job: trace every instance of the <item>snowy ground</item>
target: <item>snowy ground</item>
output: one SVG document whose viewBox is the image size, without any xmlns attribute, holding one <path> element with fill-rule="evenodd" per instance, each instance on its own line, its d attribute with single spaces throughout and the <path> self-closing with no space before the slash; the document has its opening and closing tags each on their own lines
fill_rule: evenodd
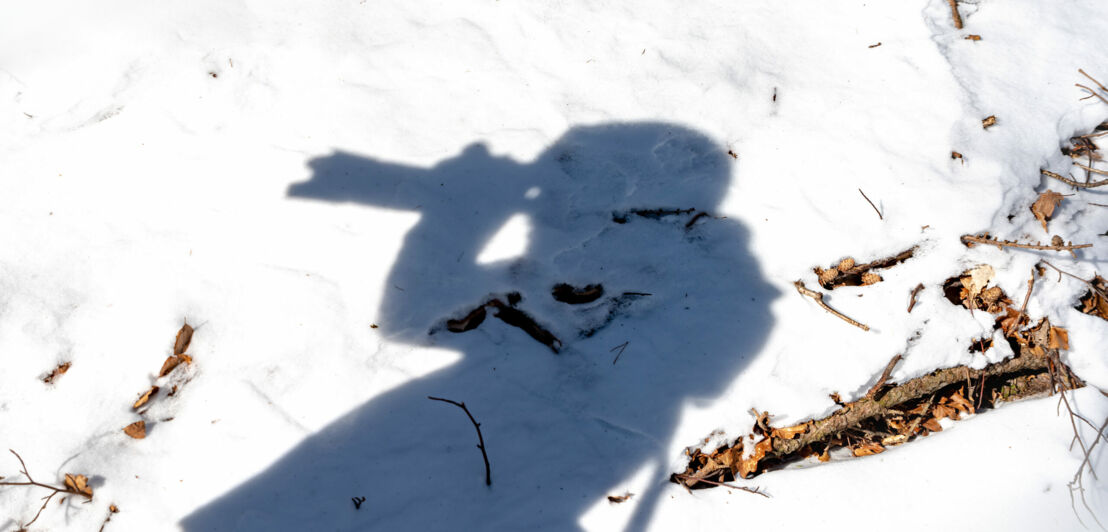
<svg viewBox="0 0 1108 532">
<path fill-rule="evenodd" d="M 18 451 L 37 481 L 56 483 L 67 473 L 88 475 L 96 496 L 52 501 L 32 530 L 96 530 L 117 505 L 106 530 L 381 530 L 852 529 L 1079 530 L 1090 514 L 1072 507 L 1067 484 L 1083 459 L 1053 398 L 1010 405 L 874 457 L 804 464 L 744 482 L 765 488 L 771 500 L 720 488 L 689 493 L 665 479 L 684 467 L 685 447 L 742 437 L 752 426 L 751 407 L 770 412 L 776 426 L 821 416 L 869 389 L 893 353 L 906 355 L 891 377 L 898 382 L 943 367 L 996 361 L 1003 353 L 970 354 L 970 340 L 991 334 L 992 317 L 952 306 L 938 288 L 945 279 L 984 262 L 996 268 L 996 286 L 1021 299 L 1032 265 L 1042 259 L 1085 278 L 1108 273 L 1108 210 L 1105 189 L 1081 190 L 1063 200 L 1046 234 L 1028 208 L 1041 191 L 1076 192 L 1039 174 L 1041 167 L 1066 175 L 1072 166 L 1059 147 L 1108 118 L 1108 106 L 1074 87 L 1080 69 L 1108 81 L 1108 6 L 1095 0 L 960 3 L 965 29 L 954 29 L 948 2 L 658 2 L 338 1 L 48 2 L 0 7 L 0 424 L 0 448 Z M 1085 287 L 1071 278 L 1039 281 L 1026 310 L 1070 330 L 1069 364 L 1093 386 L 1073 393 L 1080 412 L 1094 421 L 1108 416 L 1107 322 L 1072 309 Z M 867 333 L 839 321 L 796 292 L 793 281 L 817 287 L 812 267 L 883 257 L 913 246 L 919 251 L 874 286 L 836 289 L 827 299 L 834 307 L 873 328 Z M 488 299 L 520 292 L 519 306 L 563 341 L 559 354 L 491 316 L 474 331 L 454 335 L 442 326 Z M 1094 243 L 1075 254 L 962 246 L 960 235 L 985 231 L 1008 239 Z M 45 490 L 0 487 L 0 530 L 14 530 L 34 516 Z M 196 327 L 188 365 L 169 382 L 156 376 L 184 319 Z M 606 297 L 577 307 L 552 300 L 551 285 L 603 283 Z M 473 428 L 462 411 L 426 395 L 464 401 L 482 425 L 494 482 L 487 488 Z M 712 214 L 686 228 L 691 216 L 613 218 L 636 208 L 698 209 Z M 1108 483 L 1091 482 L 1088 503 L 1108 523 Z M 164 388 L 141 417 L 130 406 L 153 383 Z M 120 429 L 143 418 L 147 438 L 132 440 Z M 17 481 L 20 464 L 5 454 L 0 475 Z M 904 312 L 910 290 L 925 284 L 913 313 Z M 47 385 L 41 379 L 66 361 L 71 369 Z M 1108 474 L 1099 447 L 1094 469 Z M 622 505 L 605 497 L 633 493 Z"/>
</svg>

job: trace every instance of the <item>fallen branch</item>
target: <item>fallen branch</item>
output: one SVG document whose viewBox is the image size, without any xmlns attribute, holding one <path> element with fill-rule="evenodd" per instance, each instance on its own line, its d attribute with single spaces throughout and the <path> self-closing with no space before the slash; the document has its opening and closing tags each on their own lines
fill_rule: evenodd
<svg viewBox="0 0 1108 532">
<path fill-rule="evenodd" d="M 29 480 L 25 482 L 0 482 L 0 486 L 33 486 L 51 490 L 50 494 L 43 498 L 44 502 L 32 520 L 19 526 L 22 530 L 34 523 L 40 516 L 52 498 L 59 493 L 65 493 L 82 496 L 91 501 L 92 495 L 92 489 L 87 486 L 87 478 L 83 475 L 74 476 L 67 474 L 65 483 L 63 487 L 54 486 L 34 481 L 20 455 L 13 450 L 8 450 L 15 456 L 21 465 L 21 473 Z"/>
<path fill-rule="evenodd" d="M 986 236 L 966 235 L 962 235 L 961 240 L 968 248 L 975 244 L 996 245 L 998 249 L 1004 247 L 1039 250 L 1068 251 L 1092 247 L 1092 244 L 1082 244 L 1074 245 L 1071 243 L 1066 244 L 1048 245 L 1022 243 L 1014 241 L 1000 240 Z"/>
<path fill-rule="evenodd" d="M 1100 181 L 1086 183 L 1082 183 L 1072 179 L 1067 178 L 1058 174 L 1045 169 L 1041 169 L 1041 174 L 1058 180 L 1072 186 L 1079 188 L 1093 188 L 1108 185 L 1108 179 Z"/>
<path fill-rule="evenodd" d="M 429 400 L 445 402 L 452 404 L 462 409 L 475 427 L 479 440 L 477 447 L 481 450 L 484 461 L 486 477 L 486 485 L 491 487 L 491 469 L 479 424 L 472 415 L 464 403 L 438 397 L 428 396 Z"/>
<path fill-rule="evenodd" d="M 882 445 L 896 445 L 915 435 L 917 430 L 938 431 L 939 427 L 928 427 L 928 423 L 938 423 L 931 407 L 951 410 L 953 402 L 937 405 L 935 399 L 951 386 L 959 386 L 968 381 L 981 381 L 992 390 L 992 405 L 1009 400 L 1048 394 L 1053 387 L 1054 378 L 1049 374 L 1059 351 L 1050 348 L 1045 355 L 1030 348 L 1023 348 L 1019 355 L 978 370 L 963 366 L 944 369 L 889 387 L 884 394 L 870 394 L 845 405 L 827 417 L 780 429 L 755 427 L 766 436 L 754 449 L 755 465 L 745 469 L 733 462 L 744 456 L 741 439 L 710 454 L 694 453 L 686 471 L 679 476 L 687 487 L 720 475 L 748 477 L 764 472 L 767 464 L 777 464 L 806 455 L 806 451 L 822 445 L 826 449 L 843 444 L 843 438 L 850 439 L 850 434 L 878 434 L 882 431 L 867 431 L 862 423 L 905 415 L 908 411 L 915 411 L 917 416 L 905 431 L 899 431 L 898 441 Z M 1069 388 L 1083 386 L 1080 380 L 1072 377 Z M 891 362 L 887 368 L 896 366 Z"/>
<path fill-rule="evenodd" d="M 820 306 L 825 310 L 835 316 L 865 331 L 869 331 L 869 327 L 857 321 L 850 318 L 828 306 L 823 300 L 824 293 L 814 291 L 805 287 L 802 281 L 799 280 L 794 283 L 799 293 L 812 298 Z"/>
<path fill-rule="evenodd" d="M 878 215 L 879 219 L 883 221 L 883 216 L 882 214 L 870 199 L 866 196 L 864 192 L 859 187 L 859 191 L 863 197 L 873 208 Z"/>
</svg>

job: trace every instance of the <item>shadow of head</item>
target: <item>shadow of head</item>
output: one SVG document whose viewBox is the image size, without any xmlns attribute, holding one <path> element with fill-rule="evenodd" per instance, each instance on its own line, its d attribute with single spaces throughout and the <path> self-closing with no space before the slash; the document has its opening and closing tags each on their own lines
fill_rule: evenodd
<svg viewBox="0 0 1108 532">
<path fill-rule="evenodd" d="M 189 530 L 262 529 L 270 525 L 358 529 L 371 525 L 387 529 L 574 529 L 587 511 L 638 473 L 649 477 L 639 496 L 618 508 L 641 523 L 650 515 L 674 447 L 673 439 L 683 408 L 691 401 L 717 399 L 758 351 L 771 324 L 766 306 L 776 297 L 749 251 L 747 229 L 717 213 L 734 171 L 725 150 L 699 133 L 671 124 L 645 123 L 574 127 L 531 162 L 494 156 L 480 143 L 427 169 L 341 153 L 312 160 L 312 179 L 289 188 L 289 197 L 418 211 L 420 220 L 410 229 L 385 283 L 377 322 L 390 343 L 422 346 L 441 345 L 463 353 L 458 362 L 378 395 L 296 447 L 265 471 L 184 520 Z M 449 332 L 442 326 L 492 299 L 499 298 L 561 341 L 559 356 L 510 323 L 491 319 L 464 333 Z M 493 487 L 485 490 L 481 459 L 472 447 L 473 429 L 462 413 L 426 399 L 430 394 L 466 402 L 482 424 L 493 472 Z M 481 260 L 482 252 L 512 219 L 525 218 L 524 245 L 508 258 Z M 601 296 L 568 303 L 554 296 L 555 286 L 602 287 Z M 355 495 L 369 498 L 360 511 L 349 502 Z M 367 364 L 364 352 L 349 355 Z M 368 260 L 363 252 L 350 260 Z"/>
</svg>

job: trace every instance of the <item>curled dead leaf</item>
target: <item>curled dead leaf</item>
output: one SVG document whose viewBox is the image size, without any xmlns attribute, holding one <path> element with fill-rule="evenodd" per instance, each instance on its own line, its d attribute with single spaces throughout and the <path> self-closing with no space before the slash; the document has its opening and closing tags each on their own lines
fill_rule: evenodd
<svg viewBox="0 0 1108 532">
<path fill-rule="evenodd" d="M 883 446 L 874 442 L 863 442 L 851 448 L 854 456 L 858 457 L 878 454 L 885 451 Z"/>
<path fill-rule="evenodd" d="M 1048 347 L 1051 349 L 1068 349 L 1068 332 L 1066 329 L 1059 327 L 1051 327 L 1049 330 L 1049 342 Z"/>
<path fill-rule="evenodd" d="M 42 379 L 44 383 L 50 384 L 58 377 L 66 373 L 71 366 L 71 362 L 64 362 L 60 364 L 45 377 Z"/>
<path fill-rule="evenodd" d="M 192 338 L 194 329 L 186 322 L 178 332 L 175 340 L 174 355 L 179 355 L 185 353 L 189 346 Z"/>
<path fill-rule="evenodd" d="M 66 473 L 64 484 L 70 492 L 80 494 L 90 498 L 93 496 L 93 489 L 87 484 L 88 480 L 85 475 L 74 475 Z"/>
<path fill-rule="evenodd" d="M 176 355 L 170 355 L 165 361 L 159 372 L 158 377 L 163 377 L 170 373 L 174 369 L 181 363 L 181 359 Z"/>
<path fill-rule="evenodd" d="M 137 410 L 145 404 L 158 392 L 159 388 L 158 386 L 153 386 L 142 394 L 138 400 L 134 403 L 132 409 Z"/>
<path fill-rule="evenodd" d="M 747 478 L 758 469 L 758 464 L 772 448 L 772 438 L 767 437 L 758 442 L 755 446 L 753 452 L 749 457 L 741 458 L 737 470 L 737 474 L 743 478 Z"/>
<path fill-rule="evenodd" d="M 1061 194 L 1048 190 L 1039 195 L 1030 208 L 1035 217 L 1039 220 L 1044 230 L 1047 231 L 1047 223 L 1051 218 L 1055 209 L 1065 196 Z"/>
<path fill-rule="evenodd" d="M 123 429 L 124 433 L 128 436 L 135 439 L 144 439 L 146 436 L 146 428 L 145 421 L 140 420 L 127 426 Z"/>
</svg>

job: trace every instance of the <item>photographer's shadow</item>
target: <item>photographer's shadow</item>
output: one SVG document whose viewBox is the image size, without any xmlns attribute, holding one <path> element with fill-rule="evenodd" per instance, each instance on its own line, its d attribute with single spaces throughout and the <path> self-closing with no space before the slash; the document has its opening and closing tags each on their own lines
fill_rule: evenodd
<svg viewBox="0 0 1108 532">
<path fill-rule="evenodd" d="M 420 219 L 408 234 L 386 282 L 376 324 L 388 342 L 459 350 L 459 361 L 379 395 L 300 444 L 260 474 L 187 517 L 182 524 L 187 530 L 365 530 L 475 530 L 576 529 L 586 511 L 618 494 L 636 474 L 650 479 L 626 502 L 605 510 L 634 529 L 646 525 L 676 456 L 670 452 L 677 423 L 687 403 L 717 398 L 758 352 L 771 325 L 768 306 L 779 293 L 768 285 L 748 248 L 748 232 L 740 223 L 715 215 L 732 175 L 733 160 L 723 148 L 693 130 L 663 123 L 634 123 L 573 128 L 531 163 L 493 156 L 479 143 L 429 169 L 390 164 L 341 152 L 314 160 L 312 180 L 290 187 L 290 197 L 419 211 Z M 514 257 L 491 261 L 479 260 L 493 235 L 509 223 L 522 222 L 528 245 Z M 492 486 L 487 488 L 475 431 L 463 412 L 428 395 L 464 401 L 480 423 L 492 468 Z M 358 511 L 350 499 L 367 497 Z"/>
</svg>

